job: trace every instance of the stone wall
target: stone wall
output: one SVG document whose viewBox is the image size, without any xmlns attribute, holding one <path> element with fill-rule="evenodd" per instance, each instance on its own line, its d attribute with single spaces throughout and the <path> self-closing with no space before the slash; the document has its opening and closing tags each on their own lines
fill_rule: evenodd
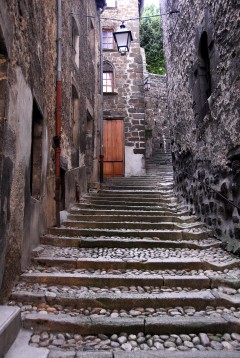
<svg viewBox="0 0 240 358">
<path fill-rule="evenodd" d="M 177 194 L 184 198 L 190 209 L 202 218 L 208 226 L 214 228 L 218 237 L 222 239 L 228 249 L 240 253 L 240 188 L 239 184 L 240 172 L 240 139 L 239 135 L 240 123 L 240 20 L 239 16 L 240 4 L 238 0 L 198 0 L 194 1 L 163 0 L 161 4 L 161 10 L 163 14 L 177 8 L 181 13 L 162 17 L 164 36 L 165 57 L 167 71 L 169 111 L 173 144 L 175 181 Z M 219 193 L 235 204 L 238 209 L 222 198 Z"/>
<path fill-rule="evenodd" d="M 95 1 L 91 1 L 85 0 L 80 2 L 76 0 L 70 1 L 63 1 L 63 55 L 62 59 L 63 63 L 62 79 L 63 99 L 62 128 L 62 151 L 61 155 L 62 169 L 65 174 L 66 186 L 74 188 L 70 194 L 68 189 L 66 192 L 65 207 L 69 208 L 86 189 L 88 182 L 94 182 L 98 180 L 98 149 L 99 91 L 99 24 Z M 71 38 L 75 36 L 79 41 L 79 55 L 76 59 L 76 50 Z M 79 181 L 80 178 L 86 177 L 85 181 Z M 85 171 L 85 175 L 79 174 Z M 73 173 L 77 174 L 72 178 Z M 73 31 L 76 31 L 74 36 Z"/>
<path fill-rule="evenodd" d="M 165 76 L 158 75 L 145 72 L 145 119 L 146 155 L 146 159 L 158 152 L 170 152 L 170 135 L 168 113 L 167 95 L 166 80 Z"/>
<path fill-rule="evenodd" d="M 144 163 L 145 153 L 145 143 L 144 98 L 143 73 L 143 65 L 140 47 L 139 28 L 139 2 L 138 0 L 133 0 L 129 3 L 124 0 L 116 0 L 117 8 L 107 8 L 104 13 L 104 18 L 111 18 L 122 19 L 137 18 L 132 21 L 127 21 L 125 25 L 132 31 L 133 37 L 130 52 L 125 56 L 121 56 L 116 49 L 104 51 L 104 60 L 109 62 L 113 65 L 114 71 L 114 92 L 109 94 L 104 94 L 104 118 L 120 118 L 124 119 L 125 142 L 125 175 L 142 175 L 145 171 Z M 106 20 L 102 21 L 103 28 L 108 29 L 117 30 L 121 23 L 116 21 Z"/>
<path fill-rule="evenodd" d="M 31 251 L 39 242 L 39 238 L 49 227 L 56 224 L 55 195 L 55 152 L 54 148 L 56 95 L 56 54 L 57 12 L 55 0 L 46 1 L 32 0 L 0 0 L 0 289 L 0 301 L 6 297 L 15 279 L 29 263 Z M 62 98 L 62 146 L 61 163 L 62 185 L 65 196 L 62 201 L 63 208 L 68 208 L 87 188 L 87 181 L 96 180 L 97 166 L 97 141 L 99 89 L 98 71 L 99 53 L 99 36 L 98 27 L 95 22 L 98 16 L 95 0 L 72 1 L 63 1 L 63 51 Z M 80 35 L 80 47 L 78 67 L 75 62 L 76 52 L 73 45 L 72 14 L 74 14 L 76 26 Z M 92 20 L 87 15 L 95 16 Z"/>
</svg>

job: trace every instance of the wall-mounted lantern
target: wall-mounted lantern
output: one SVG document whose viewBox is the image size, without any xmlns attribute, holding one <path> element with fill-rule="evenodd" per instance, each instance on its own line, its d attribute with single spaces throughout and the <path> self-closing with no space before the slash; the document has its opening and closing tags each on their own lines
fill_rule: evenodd
<svg viewBox="0 0 240 358">
<path fill-rule="evenodd" d="M 122 55 L 126 55 L 126 52 L 129 52 L 130 48 L 131 42 L 133 39 L 131 31 L 126 28 L 124 24 L 125 23 L 122 23 L 117 31 L 113 33 L 114 39 L 117 45 L 118 49 L 118 50 L 121 54 Z"/>
</svg>

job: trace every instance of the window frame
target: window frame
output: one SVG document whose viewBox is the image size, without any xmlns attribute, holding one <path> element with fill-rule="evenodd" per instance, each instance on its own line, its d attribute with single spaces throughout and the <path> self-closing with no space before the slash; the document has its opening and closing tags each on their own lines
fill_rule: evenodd
<svg viewBox="0 0 240 358">
<path fill-rule="evenodd" d="M 80 58 L 79 60 L 80 50 L 80 38 L 79 31 L 76 20 L 75 19 L 73 15 L 72 18 L 72 49 L 73 57 L 72 55 L 75 64 L 79 69 L 80 63 Z"/>
<path fill-rule="evenodd" d="M 104 28 L 102 30 L 102 47 L 103 51 L 110 51 L 115 49 L 114 43 L 113 30 L 114 29 L 110 29 Z M 107 34 L 106 38 L 105 36 L 104 38 L 104 34 Z M 111 34 L 111 36 L 107 36 L 110 34 Z M 104 41 L 105 39 L 106 41 L 106 42 Z M 107 41 L 110 40 L 112 41 Z"/>
<path fill-rule="evenodd" d="M 114 5 L 109 5 L 108 7 L 108 3 L 106 8 L 108 9 L 112 9 L 117 8 L 117 0 L 110 0 L 110 1 L 114 2 L 115 5 L 113 6 Z M 109 0 L 106 1 L 107 3 L 108 1 Z"/>
<path fill-rule="evenodd" d="M 109 71 L 103 71 L 103 93 L 110 94 L 108 93 L 113 93 L 114 91 L 114 73 L 115 72 L 107 70 Z M 105 76 L 106 74 L 110 75 L 110 79 L 106 78 L 104 78 L 104 74 Z M 108 84 L 109 82 L 110 84 L 110 85 Z M 110 90 L 107 89 L 110 88 Z"/>
</svg>

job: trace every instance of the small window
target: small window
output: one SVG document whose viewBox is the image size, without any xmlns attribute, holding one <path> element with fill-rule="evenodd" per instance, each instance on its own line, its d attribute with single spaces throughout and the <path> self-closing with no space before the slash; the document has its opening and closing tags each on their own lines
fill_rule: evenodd
<svg viewBox="0 0 240 358">
<path fill-rule="evenodd" d="M 103 66 L 103 92 L 106 93 L 114 92 L 115 87 L 114 84 L 114 68 L 110 61 L 104 61 Z"/>
<path fill-rule="evenodd" d="M 113 83 L 113 72 L 103 72 L 103 92 L 107 93 L 112 92 L 113 92 L 114 88 Z"/>
<path fill-rule="evenodd" d="M 210 65 L 209 53 L 208 42 L 208 36 L 206 32 L 203 32 L 203 33 L 200 40 L 199 47 L 199 63 L 198 74 L 200 81 L 200 91 L 201 101 L 203 105 L 210 96 L 212 92 L 211 78 Z"/>
<path fill-rule="evenodd" d="M 32 142 L 31 153 L 30 182 L 30 186 L 31 196 L 35 197 L 36 199 L 40 199 L 41 195 L 41 185 L 42 163 L 42 144 L 43 122 L 43 118 L 38 108 L 36 101 L 34 100 L 33 104 L 32 119 Z"/>
<path fill-rule="evenodd" d="M 72 46 L 74 62 L 76 63 L 77 67 L 79 67 L 79 51 L 80 47 L 79 42 L 79 33 L 78 29 L 77 24 L 74 18 L 72 16 Z"/>
<path fill-rule="evenodd" d="M 102 33 L 102 46 L 104 50 L 109 49 L 113 49 L 114 47 L 113 31 L 111 30 L 104 29 Z"/>
<path fill-rule="evenodd" d="M 116 6 L 116 0 L 108 0 L 106 1 L 107 3 L 107 7 L 110 8 L 115 8 Z"/>
</svg>

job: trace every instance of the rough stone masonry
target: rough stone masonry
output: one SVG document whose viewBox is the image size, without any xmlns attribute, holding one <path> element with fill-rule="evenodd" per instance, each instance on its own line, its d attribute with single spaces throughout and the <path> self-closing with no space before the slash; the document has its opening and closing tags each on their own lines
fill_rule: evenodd
<svg viewBox="0 0 240 358">
<path fill-rule="evenodd" d="M 161 2 L 161 12 L 165 13 L 174 9 L 179 9 L 179 13 L 162 17 L 163 25 L 168 88 L 169 119 L 171 124 L 176 192 L 183 197 L 191 210 L 201 217 L 209 226 L 214 228 L 217 234 L 225 244 L 226 248 L 236 253 L 240 253 L 240 139 L 239 135 L 240 125 L 240 62 L 239 58 L 240 48 L 240 4 L 238 0 L 197 0 L 193 1 L 165 0 Z M 219 194 L 223 195 L 227 200 L 223 199 Z"/>
</svg>

